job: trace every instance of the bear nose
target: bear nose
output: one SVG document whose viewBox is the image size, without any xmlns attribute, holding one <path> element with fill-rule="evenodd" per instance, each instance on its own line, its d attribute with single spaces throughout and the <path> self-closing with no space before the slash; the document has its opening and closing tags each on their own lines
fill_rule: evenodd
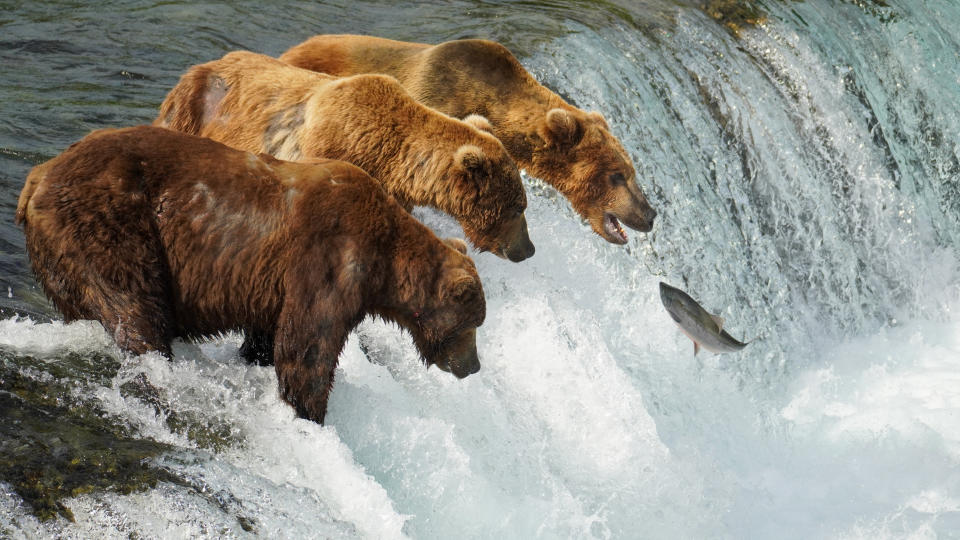
<svg viewBox="0 0 960 540">
<path fill-rule="evenodd" d="M 480 370 L 481 366 L 478 360 L 468 367 L 467 371 L 467 375 L 471 375 L 476 373 Z"/>
<path fill-rule="evenodd" d="M 476 349 L 475 343 L 470 346 L 468 350 L 457 356 L 449 360 L 448 365 L 449 371 L 458 378 L 462 379 L 479 371 L 481 367 Z"/>
<path fill-rule="evenodd" d="M 476 373 L 480 370 L 481 366 L 478 359 L 474 358 L 473 360 L 457 366 L 457 369 L 450 369 L 457 378 L 462 379 L 468 376 Z"/>
<path fill-rule="evenodd" d="M 534 255 L 535 251 L 535 246 L 528 239 L 525 241 L 511 246 L 503 252 L 511 262 L 520 262 Z"/>
<path fill-rule="evenodd" d="M 621 223 L 634 230 L 642 232 L 648 232 L 652 230 L 655 219 L 658 214 L 649 204 L 644 203 L 641 207 L 632 209 L 626 212 L 614 213 Z"/>
</svg>

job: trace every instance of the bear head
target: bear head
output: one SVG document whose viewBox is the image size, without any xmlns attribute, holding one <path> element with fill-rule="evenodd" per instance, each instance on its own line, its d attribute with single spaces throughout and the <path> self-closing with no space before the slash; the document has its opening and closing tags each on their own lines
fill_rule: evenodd
<svg viewBox="0 0 960 540">
<path fill-rule="evenodd" d="M 576 211 L 586 219 L 596 233 L 611 243 L 624 244 L 628 239 L 620 223 L 633 229 L 646 232 L 651 230 L 656 213 L 636 184 L 635 171 L 630 159 L 619 141 L 611 133 L 603 116 L 596 112 L 585 113 L 576 109 L 555 108 L 548 111 L 541 123 L 539 133 L 545 145 L 534 163 L 535 173 L 546 178 L 556 179 L 554 185 L 568 198 Z"/>
<path fill-rule="evenodd" d="M 485 299 L 480 279 L 472 261 L 466 254 L 467 245 L 461 240 L 449 238 L 443 241 L 442 262 L 437 265 L 434 276 L 419 275 L 419 282 L 431 284 L 428 288 L 412 296 L 406 311 L 395 314 L 393 318 L 410 333 L 421 357 L 428 366 L 433 365 L 462 379 L 480 370 L 476 344 L 476 330 L 485 320 Z"/>
<path fill-rule="evenodd" d="M 477 249 L 490 252 L 514 262 L 519 262 L 533 255 L 535 248 L 529 237 L 524 213 L 527 205 L 526 197 L 518 168 L 501 143 L 490 132 L 491 128 L 489 122 L 481 116 L 471 115 L 463 120 L 482 136 L 473 140 L 483 145 L 465 144 L 457 149 L 454 156 L 454 173 L 458 178 L 451 184 L 471 187 L 461 193 L 450 193 L 457 199 L 460 221 L 466 235 Z"/>
</svg>

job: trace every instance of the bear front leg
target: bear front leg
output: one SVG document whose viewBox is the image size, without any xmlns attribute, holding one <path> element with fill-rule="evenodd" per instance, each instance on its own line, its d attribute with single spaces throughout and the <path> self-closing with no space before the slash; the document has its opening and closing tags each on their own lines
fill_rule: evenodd
<svg viewBox="0 0 960 540">
<path fill-rule="evenodd" d="M 310 328 L 311 332 L 303 332 L 302 327 L 294 329 L 282 328 L 278 330 L 274 351 L 275 368 L 277 373 L 280 392 L 284 399 L 294 407 L 298 416 L 323 424 L 327 408 L 328 398 L 334 382 L 334 374 L 339 355 L 346 341 L 348 333 L 341 325 L 323 325 L 318 328 Z"/>
<path fill-rule="evenodd" d="M 239 351 L 239 356 L 249 363 L 261 366 L 274 365 L 273 355 L 274 351 L 274 338 L 272 333 L 260 331 L 246 330 L 244 333 L 245 339 Z"/>
</svg>

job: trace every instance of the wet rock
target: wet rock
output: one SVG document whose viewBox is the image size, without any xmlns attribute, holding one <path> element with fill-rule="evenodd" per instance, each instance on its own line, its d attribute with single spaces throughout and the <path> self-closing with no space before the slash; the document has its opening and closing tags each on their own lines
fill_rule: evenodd
<svg viewBox="0 0 960 540">
<path fill-rule="evenodd" d="M 80 400 L 73 390 L 85 380 L 107 378 L 116 373 L 119 364 L 111 358 L 68 354 L 55 361 L 45 361 L 0 350 L 0 481 L 6 482 L 28 505 L 39 519 L 46 520 L 58 515 L 72 521 L 74 515 L 61 500 L 82 494 L 105 490 L 128 493 L 154 487 L 158 481 L 170 480 L 170 472 L 151 465 L 151 459 L 172 448 L 164 443 L 135 438 L 128 428 L 105 412 L 96 402 Z"/>
<path fill-rule="evenodd" d="M 734 36 L 739 37 L 742 28 L 746 26 L 755 26 L 765 22 L 767 15 L 750 0 L 707 0 L 702 8 L 709 16 L 722 24 L 730 30 Z"/>
</svg>

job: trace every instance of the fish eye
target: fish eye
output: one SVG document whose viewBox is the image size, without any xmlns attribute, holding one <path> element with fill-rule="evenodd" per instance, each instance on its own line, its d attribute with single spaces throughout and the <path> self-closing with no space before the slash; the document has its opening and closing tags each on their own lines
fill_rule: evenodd
<svg viewBox="0 0 960 540">
<path fill-rule="evenodd" d="M 625 176 L 620 172 L 615 172 L 608 177 L 612 185 L 616 186 L 620 186 L 625 185 Z"/>
</svg>

